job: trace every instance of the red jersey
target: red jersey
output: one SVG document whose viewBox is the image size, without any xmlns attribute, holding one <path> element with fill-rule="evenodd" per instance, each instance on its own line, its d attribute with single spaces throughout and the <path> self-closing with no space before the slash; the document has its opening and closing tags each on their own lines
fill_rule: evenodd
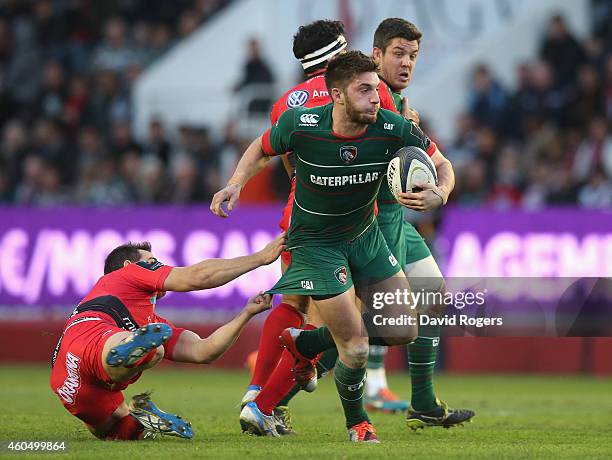
<svg viewBox="0 0 612 460">
<path fill-rule="evenodd" d="M 112 296 L 119 300 L 127 309 L 139 326 L 143 326 L 152 322 L 159 322 L 160 318 L 154 312 L 157 294 L 162 291 L 165 280 L 173 267 L 164 265 L 160 262 L 149 263 L 145 261 L 135 262 L 101 277 L 89 293 L 79 304 L 80 305 L 97 298 L 107 296 Z"/>
<path fill-rule="evenodd" d="M 306 108 L 321 106 L 332 102 L 328 92 L 325 80 L 325 69 L 305 81 L 297 85 L 288 91 L 274 103 L 270 115 L 271 124 L 275 124 L 279 118 L 287 109 L 300 106 L 308 107 Z M 381 84 L 379 90 L 379 95 L 382 108 L 398 113 L 393 101 L 392 95 L 386 85 Z"/>
</svg>

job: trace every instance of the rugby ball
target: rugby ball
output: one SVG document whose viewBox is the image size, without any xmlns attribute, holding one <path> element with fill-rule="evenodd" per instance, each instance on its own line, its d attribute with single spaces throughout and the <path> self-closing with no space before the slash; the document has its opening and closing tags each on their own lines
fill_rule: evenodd
<svg viewBox="0 0 612 460">
<path fill-rule="evenodd" d="M 393 156 L 388 165 L 387 172 L 387 179 L 389 188 L 397 200 L 399 193 L 406 192 L 416 193 L 423 190 L 415 185 L 418 183 L 430 183 L 438 185 L 435 165 L 427 153 L 418 147 L 411 146 L 399 149 Z"/>
</svg>

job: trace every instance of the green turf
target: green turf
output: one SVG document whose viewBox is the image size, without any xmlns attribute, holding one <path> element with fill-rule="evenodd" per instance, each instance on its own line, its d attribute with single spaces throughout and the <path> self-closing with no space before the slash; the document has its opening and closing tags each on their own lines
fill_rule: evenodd
<svg viewBox="0 0 612 460">
<path fill-rule="evenodd" d="M 154 388 L 153 400 L 163 409 L 180 413 L 192 422 L 197 436 L 191 442 L 170 437 L 142 442 L 104 442 L 94 439 L 79 422 L 65 411 L 48 388 L 48 367 L 16 367 L 0 366 L 1 404 L 4 416 L 0 428 L 0 440 L 65 440 L 70 451 L 60 458 L 141 459 L 165 458 L 186 459 L 197 457 L 251 459 L 318 458 L 440 458 L 585 458 L 612 458 L 612 380 L 570 376 L 438 376 L 436 380 L 438 394 L 454 406 L 473 408 L 478 414 L 473 423 L 450 430 L 438 428 L 415 433 L 406 430 L 402 415 L 372 414 L 382 445 L 353 445 L 347 442 L 340 406 L 331 378 L 323 379 L 314 395 L 300 394 L 293 404 L 294 425 L 299 435 L 286 438 L 257 438 L 240 434 L 237 405 L 248 381 L 246 373 L 168 368 L 149 371 L 139 382 L 128 389 L 128 394 Z M 392 375 L 391 386 L 406 396 L 410 384 L 406 375 Z"/>
</svg>

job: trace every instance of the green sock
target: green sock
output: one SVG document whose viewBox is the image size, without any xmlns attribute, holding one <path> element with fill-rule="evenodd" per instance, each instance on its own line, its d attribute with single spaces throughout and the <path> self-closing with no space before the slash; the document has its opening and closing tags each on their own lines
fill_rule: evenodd
<svg viewBox="0 0 612 460">
<path fill-rule="evenodd" d="M 333 369 L 337 361 L 338 357 L 338 352 L 335 347 L 324 351 L 320 359 L 318 360 L 316 368 L 317 372 L 317 377 L 320 378 L 326 375 L 329 371 Z"/>
<path fill-rule="evenodd" d="M 301 354 L 309 359 L 313 359 L 320 353 L 330 348 L 335 348 L 335 344 L 328 328 L 324 326 L 316 329 L 302 331 L 296 340 L 296 347 Z"/>
<path fill-rule="evenodd" d="M 357 369 L 349 368 L 338 359 L 336 364 L 334 373 L 337 390 L 341 400 L 345 415 L 347 429 L 366 420 L 369 421 L 369 417 L 365 411 L 363 404 L 363 397 L 365 382 L 366 368 L 361 368 Z"/>
<path fill-rule="evenodd" d="M 280 406 L 287 406 L 292 398 L 302 389 L 300 385 L 299 384 L 295 384 L 294 386 L 289 392 L 277 405 L 277 407 Z"/>
<path fill-rule="evenodd" d="M 435 366 L 440 333 L 440 326 L 431 326 L 419 326 L 417 339 L 408 345 L 409 355 L 409 366 L 412 388 L 411 404 L 413 409 L 424 412 L 430 411 L 436 407 L 436 398 L 433 387 L 433 375 Z"/>
<path fill-rule="evenodd" d="M 384 367 L 384 362 L 387 351 L 387 347 L 382 346 L 378 345 L 370 345 L 367 365 L 367 369 L 379 369 Z"/>
<path fill-rule="evenodd" d="M 332 348 L 325 351 L 317 363 L 316 367 L 317 373 L 317 377 L 320 378 L 326 375 L 335 365 L 338 358 L 338 352 L 336 348 Z M 290 391 L 276 406 L 287 406 L 291 400 L 301 389 L 300 385 L 296 384 Z"/>
</svg>

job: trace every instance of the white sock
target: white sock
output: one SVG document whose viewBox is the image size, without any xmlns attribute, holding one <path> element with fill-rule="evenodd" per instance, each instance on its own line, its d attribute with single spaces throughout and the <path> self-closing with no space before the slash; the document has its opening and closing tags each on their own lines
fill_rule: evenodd
<svg viewBox="0 0 612 460">
<path fill-rule="evenodd" d="M 381 367 L 376 369 L 367 369 L 366 389 L 366 393 L 368 397 L 373 397 L 377 395 L 380 390 L 388 387 L 385 368 Z"/>
</svg>

